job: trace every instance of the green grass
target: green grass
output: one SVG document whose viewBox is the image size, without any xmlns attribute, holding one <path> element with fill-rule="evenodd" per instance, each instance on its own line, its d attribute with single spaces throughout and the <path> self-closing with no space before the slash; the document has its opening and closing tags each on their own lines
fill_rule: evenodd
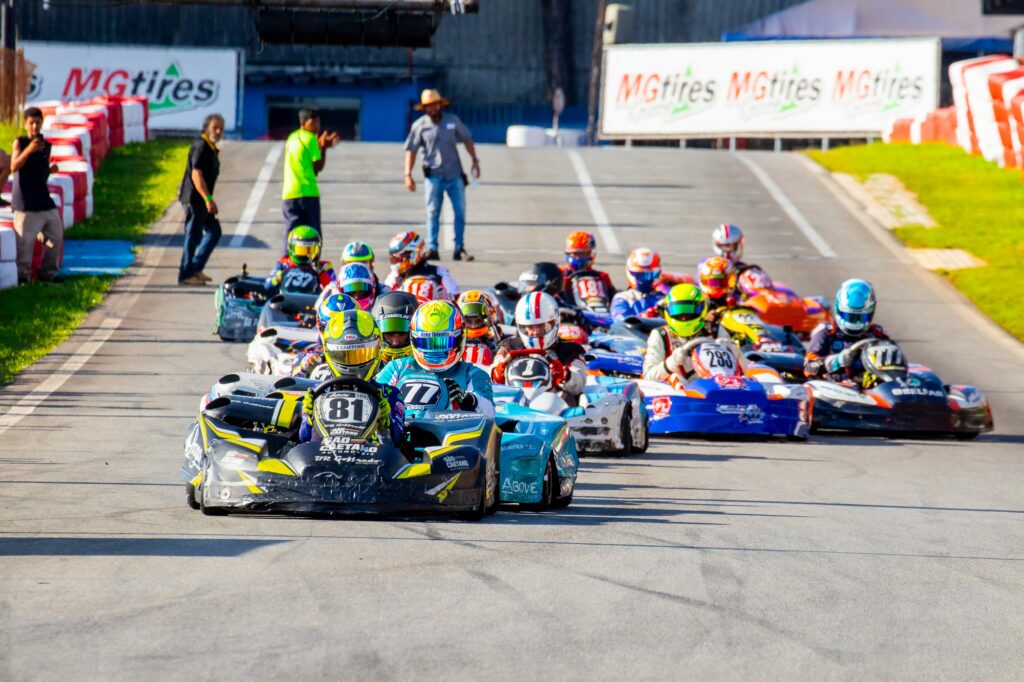
<svg viewBox="0 0 1024 682">
<path fill-rule="evenodd" d="M 10 154 L 13 144 L 13 140 L 23 132 L 20 125 L 16 123 L 0 121 L 0 148 Z"/>
<path fill-rule="evenodd" d="M 986 267 L 941 272 L 981 310 L 1019 339 L 1024 340 L 1024 302 L 1011 287 L 1021 280 L 1024 264 L 1024 187 L 1019 171 L 1001 169 L 979 157 L 971 156 L 959 148 L 936 144 L 917 145 L 877 143 L 839 148 L 826 152 L 810 151 L 809 156 L 831 171 L 848 173 L 863 181 L 871 173 L 889 173 L 899 178 L 927 209 L 937 223 L 938 227 L 908 226 L 894 231 L 899 238 L 912 248 L 961 248 L 988 262 Z"/>
<path fill-rule="evenodd" d="M 94 189 L 95 213 L 90 220 L 76 225 L 65 234 L 67 239 L 120 239 L 139 242 L 151 223 L 158 219 L 169 204 L 175 199 L 183 171 L 189 142 L 180 140 L 157 140 L 148 143 L 116 148 L 107 158 L 97 175 Z M 37 283 L 0 292 L 0 324 L 4 332 L 0 337 L 0 386 L 10 382 L 19 371 L 37 360 L 69 337 L 91 309 L 99 305 L 116 278 L 106 276 L 84 276 L 71 278 L 61 285 Z M 0 144 L 7 128 L 0 125 Z"/>
</svg>

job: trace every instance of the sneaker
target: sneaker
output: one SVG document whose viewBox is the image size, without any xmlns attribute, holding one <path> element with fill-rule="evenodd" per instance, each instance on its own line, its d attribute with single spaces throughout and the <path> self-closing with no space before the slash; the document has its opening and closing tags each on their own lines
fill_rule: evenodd
<svg viewBox="0 0 1024 682">
<path fill-rule="evenodd" d="M 201 286 L 205 285 L 205 281 L 198 277 L 198 275 L 194 275 L 190 277 L 179 281 L 179 286 Z"/>
<path fill-rule="evenodd" d="M 205 283 L 213 281 L 211 277 L 207 276 L 204 272 L 200 271 L 200 272 L 196 273 L 195 277 L 199 278 Z"/>
<path fill-rule="evenodd" d="M 425 260 L 440 260 L 440 256 L 436 250 L 430 250 L 427 254 Z"/>
<path fill-rule="evenodd" d="M 476 258 L 464 249 L 461 249 L 454 252 L 453 259 L 456 261 L 472 261 Z"/>
</svg>

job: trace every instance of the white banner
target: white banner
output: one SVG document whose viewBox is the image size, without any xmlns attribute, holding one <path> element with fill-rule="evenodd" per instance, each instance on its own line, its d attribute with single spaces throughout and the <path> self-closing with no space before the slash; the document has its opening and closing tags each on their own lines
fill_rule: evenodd
<svg viewBox="0 0 1024 682">
<path fill-rule="evenodd" d="M 18 46 L 24 48 L 26 59 L 36 65 L 29 101 L 80 100 L 104 94 L 149 97 L 150 128 L 198 130 L 205 115 L 216 112 L 224 116 L 226 130 L 233 130 L 237 126 L 239 51 L 230 49 L 199 49 L 170 47 L 110 46 L 22 41 Z"/>
<path fill-rule="evenodd" d="M 887 121 L 899 117 L 911 117 L 937 108 L 939 102 L 940 44 L 939 39 L 905 39 L 782 41 L 663 45 L 616 45 L 605 48 L 602 86 L 600 134 L 606 138 L 671 138 L 710 136 L 840 135 L 879 135 Z"/>
</svg>

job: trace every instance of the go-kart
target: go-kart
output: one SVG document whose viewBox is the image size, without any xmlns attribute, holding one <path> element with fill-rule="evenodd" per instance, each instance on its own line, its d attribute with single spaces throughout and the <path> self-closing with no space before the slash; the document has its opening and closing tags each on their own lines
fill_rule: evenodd
<svg viewBox="0 0 1024 682">
<path fill-rule="evenodd" d="M 564 419 L 526 408 L 521 389 L 495 384 L 496 422 L 501 432 L 499 463 L 499 498 L 502 503 L 520 504 L 523 509 L 536 510 L 565 507 L 571 503 L 579 462 L 575 442 Z M 209 401 L 231 396 L 264 398 L 271 395 L 289 398 L 293 401 L 301 400 L 305 393 L 319 385 L 319 381 L 297 377 L 282 377 L 251 373 L 227 374 L 213 385 L 204 400 Z M 435 420 L 459 419 L 442 415 L 469 414 L 465 413 L 434 412 Z"/>
<path fill-rule="evenodd" d="M 321 342 L 317 330 L 303 327 L 273 326 L 263 330 L 250 343 L 246 352 L 246 359 L 251 370 L 256 373 L 283 376 L 290 376 L 297 371 L 303 353 L 319 347 Z M 329 373 L 317 372 L 309 377 L 315 379 L 329 379 Z"/>
<path fill-rule="evenodd" d="M 680 347 L 684 354 L 689 354 L 694 368 L 694 377 L 688 380 L 675 379 L 672 383 L 646 380 L 636 381 L 645 399 L 652 434 L 711 434 L 783 437 L 804 441 L 809 435 L 811 404 L 808 392 L 800 384 L 785 384 L 776 372 L 767 366 L 749 362 L 745 373 L 727 340 L 710 341 L 696 339 Z M 609 376 L 633 376 L 642 371 L 643 356 L 618 354 L 605 351 L 591 351 L 587 367 L 594 373 Z"/>
<path fill-rule="evenodd" d="M 205 401 L 186 441 L 183 471 L 188 506 L 211 516 L 232 512 L 371 513 L 442 512 L 477 521 L 498 507 L 498 431 L 492 419 L 472 413 L 430 412 L 406 425 L 406 437 L 400 445 L 390 442 L 386 434 L 377 433 L 378 401 L 374 387 L 358 379 L 335 378 L 314 387 L 314 425 L 320 440 L 297 443 L 301 405 L 292 395 L 272 392 L 265 397 L 232 394 Z"/>
<path fill-rule="evenodd" d="M 551 363 L 541 350 L 528 349 L 510 351 L 511 358 L 505 366 L 506 384 L 522 391 L 523 397 L 521 404 L 529 408 L 564 418 L 570 427 L 579 452 L 610 454 L 625 456 L 645 452 L 648 446 L 648 421 L 642 395 L 635 382 L 611 377 L 588 377 L 588 382 L 578 399 L 578 405 L 571 406 L 563 395 L 552 388 L 557 384 Z"/>
<path fill-rule="evenodd" d="M 742 305 L 753 310 L 764 323 L 778 327 L 784 327 L 806 339 L 814 328 L 828 319 L 828 305 L 822 297 L 800 297 L 791 290 L 781 285 L 777 285 L 772 288 L 760 288 L 755 295 L 745 299 Z"/>
<path fill-rule="evenodd" d="M 292 327 L 298 327 L 312 329 L 316 327 L 316 306 L 318 299 L 317 295 L 298 292 L 284 292 L 275 295 L 267 301 L 260 314 L 256 330 L 258 334 L 273 327 L 281 328 Z"/>
<path fill-rule="evenodd" d="M 216 333 L 223 341 L 251 341 L 256 334 L 257 320 L 268 298 L 263 278 L 249 276 L 244 266 L 241 275 L 229 277 L 217 290 L 215 295 Z"/>
<path fill-rule="evenodd" d="M 865 339 L 850 347 L 849 352 L 858 356 L 864 371 L 859 382 L 845 381 L 840 383 L 824 380 L 812 380 L 805 384 L 814 399 L 812 429 L 866 432 L 897 435 L 953 436 L 959 439 L 970 439 L 993 429 L 993 419 L 988 400 L 974 386 L 945 384 L 931 369 L 920 365 L 907 363 L 898 345 L 891 341 L 879 339 Z"/>
<path fill-rule="evenodd" d="M 606 288 L 603 280 L 598 272 L 591 270 L 579 270 L 571 273 L 566 279 L 567 289 L 566 296 L 576 309 L 589 311 L 596 314 L 606 316 L 610 315 L 610 310 L 612 294 Z"/>
</svg>

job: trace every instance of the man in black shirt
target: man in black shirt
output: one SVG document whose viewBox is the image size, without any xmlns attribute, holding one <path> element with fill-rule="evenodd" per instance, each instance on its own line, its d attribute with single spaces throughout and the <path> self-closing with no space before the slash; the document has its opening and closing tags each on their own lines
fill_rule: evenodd
<svg viewBox="0 0 1024 682">
<path fill-rule="evenodd" d="M 15 216 L 14 225 L 18 239 L 17 252 L 18 283 L 27 283 L 31 276 L 31 267 L 35 245 L 40 232 L 43 237 L 45 249 L 41 266 L 38 274 L 41 281 L 59 282 L 58 271 L 63 238 L 63 226 L 61 216 L 49 193 L 47 182 L 49 174 L 57 170 L 56 165 L 50 162 L 51 145 L 41 135 L 43 120 L 42 111 L 34 106 L 24 111 L 24 127 L 28 134 L 14 140 L 10 168 L 14 176 L 12 198 L 12 204 Z"/>
<path fill-rule="evenodd" d="M 224 132 L 224 118 L 218 114 L 210 114 L 204 120 L 201 137 L 192 143 L 180 189 L 179 198 L 185 210 L 185 235 L 178 281 L 180 285 L 202 285 L 212 280 L 202 271 L 223 233 L 217 216 L 218 209 L 213 196 L 214 189 L 219 172 L 219 151 L 216 145 Z"/>
</svg>

